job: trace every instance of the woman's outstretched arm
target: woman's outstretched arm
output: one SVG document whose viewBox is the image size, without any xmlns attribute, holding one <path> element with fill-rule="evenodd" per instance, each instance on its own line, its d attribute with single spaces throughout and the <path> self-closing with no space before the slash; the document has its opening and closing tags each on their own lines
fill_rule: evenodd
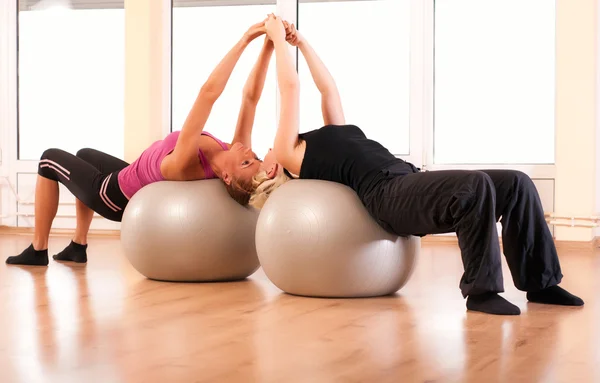
<svg viewBox="0 0 600 383">
<path fill-rule="evenodd" d="M 299 144 L 298 136 L 299 132 L 299 81 L 295 66 L 286 41 L 286 34 L 283 22 L 279 17 L 270 16 L 266 23 L 267 32 L 274 44 L 275 48 L 277 72 L 277 78 L 281 97 L 279 122 L 274 144 L 274 151 L 278 162 L 290 171 L 297 174 L 300 172 L 300 168 L 304 154 L 304 146 Z"/>
<path fill-rule="evenodd" d="M 183 169 L 187 167 L 198 163 L 197 154 L 201 133 L 207 121 L 213 106 L 222 93 L 237 63 L 243 52 L 252 40 L 266 32 L 263 21 L 252 26 L 248 30 L 244 35 L 234 46 L 219 63 L 210 75 L 208 79 L 202 87 L 184 123 L 173 153 L 172 154 L 172 164 L 179 169 Z"/>
<path fill-rule="evenodd" d="M 306 61 L 314 81 L 321 95 L 323 120 L 325 125 L 345 125 L 345 118 L 338 89 L 333 77 L 315 51 L 312 47 L 300 33 L 293 24 L 287 24 L 286 29 L 287 41 L 292 45 L 298 47 Z"/>
<path fill-rule="evenodd" d="M 256 112 L 256 108 L 262 94 L 270 62 L 274 48 L 273 43 L 269 38 L 266 38 L 258 58 L 248 78 L 243 90 L 243 95 L 241 107 L 239 113 L 235 132 L 232 143 L 239 142 L 246 146 L 251 148 L 251 138 Z"/>
</svg>

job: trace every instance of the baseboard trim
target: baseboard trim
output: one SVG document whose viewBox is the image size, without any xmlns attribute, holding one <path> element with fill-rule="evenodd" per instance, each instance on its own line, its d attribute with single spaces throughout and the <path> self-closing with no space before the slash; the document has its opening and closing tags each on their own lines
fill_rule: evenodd
<svg viewBox="0 0 600 383">
<path fill-rule="evenodd" d="M 429 236 L 422 237 L 421 240 L 422 243 L 437 244 L 458 244 L 458 240 L 456 236 L 448 236 L 442 235 L 444 236 L 436 235 L 427 235 Z"/>
<path fill-rule="evenodd" d="M 557 249 L 570 250 L 593 250 L 598 248 L 598 243 L 596 239 L 589 241 L 556 241 L 555 239 L 555 244 Z"/>
<path fill-rule="evenodd" d="M 586 250 L 595 249 L 600 247 L 600 237 L 596 237 L 591 241 L 582 242 L 580 241 L 562 241 L 556 240 L 555 243 L 557 248 L 569 250 Z M 434 236 L 426 236 L 422 238 L 422 244 L 458 244 L 457 236 L 442 236 L 436 235 Z M 33 228 L 12 227 L 6 226 L 0 226 L 0 235 L 4 234 L 11 235 L 33 235 Z M 118 238 L 120 237 L 120 230 L 90 230 L 89 235 L 91 237 Z M 51 229 L 51 235 L 56 236 L 72 236 L 75 230 L 65 229 Z M 500 238 L 500 243 L 502 242 Z"/>
<path fill-rule="evenodd" d="M 600 237 L 595 237 L 593 240 L 584 242 L 580 241 L 569 241 L 555 240 L 555 244 L 558 249 L 569 250 L 590 250 L 595 249 L 600 247 Z M 436 235 L 434 236 L 427 236 L 422 238 L 422 244 L 458 244 L 458 240 L 456 236 L 442 236 Z M 500 244 L 502 244 L 502 241 L 500 237 Z"/>
<path fill-rule="evenodd" d="M 33 228 L 14 227 L 4 226 L 0 226 L 0 234 L 13 235 L 33 235 Z M 120 238 L 120 230 L 89 230 L 89 237 L 113 237 Z M 51 229 L 51 236 L 71 236 L 74 234 L 74 230 L 70 229 Z"/>
</svg>

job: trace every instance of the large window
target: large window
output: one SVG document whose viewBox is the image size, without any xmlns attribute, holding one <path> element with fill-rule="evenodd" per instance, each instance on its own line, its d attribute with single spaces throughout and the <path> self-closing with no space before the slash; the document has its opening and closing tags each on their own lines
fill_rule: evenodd
<svg viewBox="0 0 600 383">
<path fill-rule="evenodd" d="M 206 1 L 174 0 L 173 7 L 172 122 L 172 131 L 180 130 L 200 89 L 218 63 L 242 36 L 250 26 L 265 19 L 267 14 L 276 12 L 275 0 L 272 4 L 223 6 L 213 5 Z M 223 93 L 214 106 L 204 130 L 209 132 L 229 143 L 233 136 L 241 103 L 243 87 L 263 45 L 264 37 L 260 36 L 249 45 L 240 59 Z M 275 60 L 273 55 L 262 96 L 257 108 L 253 133 L 253 149 L 261 157 L 272 145 L 276 130 L 276 108 L 277 102 Z"/>
<path fill-rule="evenodd" d="M 300 0 L 298 18 L 299 29 L 314 48 L 332 74 L 338 85 L 347 122 L 361 127 L 369 137 L 380 142 L 396 155 L 408 155 L 410 146 L 409 122 L 410 70 L 410 0 L 376 0 L 317 2 Z M 319 94 L 305 61 L 299 57 L 299 73 L 301 84 L 301 130 L 306 131 L 316 129 L 323 125 Z"/>
<path fill-rule="evenodd" d="M 124 19 L 123 1 L 45 0 L 21 0 L 19 4 L 18 23 L 18 76 L 18 160 L 37 160 L 45 149 L 55 146 L 73 153 L 83 147 L 92 147 L 119 157 L 123 157 L 124 99 Z"/>
<path fill-rule="evenodd" d="M 555 107 L 555 0 L 435 0 L 435 103 L 434 164 L 554 164 Z"/>
</svg>

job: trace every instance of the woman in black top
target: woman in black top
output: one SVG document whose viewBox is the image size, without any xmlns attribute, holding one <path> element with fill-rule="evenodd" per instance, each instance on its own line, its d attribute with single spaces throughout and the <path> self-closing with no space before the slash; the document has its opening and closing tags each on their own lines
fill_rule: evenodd
<svg viewBox="0 0 600 383">
<path fill-rule="evenodd" d="M 278 82 L 281 95 L 280 119 L 273 150 L 266 157 L 260 174 L 255 177 L 255 191 L 251 203 L 260 207 L 277 186 L 289 179 L 287 170 L 300 178 L 326 180 L 344 184 L 355 190 L 372 217 L 385 229 L 401 236 L 456 232 L 465 270 L 460 282 L 461 291 L 467 302 L 467 309 L 493 314 L 514 315 L 520 314 L 520 309 L 497 294 L 504 291 L 500 249 L 496 223 L 499 218 L 503 228 L 502 234 L 505 254 L 516 288 L 527 292 L 528 301 L 541 303 L 582 306 L 582 300 L 557 286 L 561 281 L 562 274 L 555 246 L 544 216 L 539 196 L 531 179 L 523 173 L 509 170 L 475 171 L 445 171 L 421 172 L 411 164 L 397 158 L 380 144 L 367 138 L 358 126 L 346 125 L 339 95 L 334 80 L 311 47 L 294 28 L 273 15 L 266 23 L 267 32 L 275 45 Z M 322 95 L 322 109 L 325 127 L 299 135 L 299 80 L 285 40 L 299 48 L 306 60 L 314 80 Z"/>
</svg>

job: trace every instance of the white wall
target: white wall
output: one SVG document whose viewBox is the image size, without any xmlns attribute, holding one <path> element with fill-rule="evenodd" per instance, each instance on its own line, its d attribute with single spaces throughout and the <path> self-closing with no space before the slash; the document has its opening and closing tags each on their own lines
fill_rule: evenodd
<svg viewBox="0 0 600 383">
<path fill-rule="evenodd" d="M 170 125 L 170 36 L 171 1 L 167 0 L 125 0 L 125 47 L 126 51 L 125 60 L 125 124 L 124 157 L 127 162 L 132 162 L 153 142 L 162 138 L 169 129 Z"/>
<path fill-rule="evenodd" d="M 597 171 L 596 167 L 597 137 L 596 108 L 597 48 L 596 37 L 598 21 L 596 0 L 557 0 L 557 90 L 556 113 L 556 174 L 555 205 L 556 213 L 560 215 L 569 215 L 589 216 L 597 212 L 596 181 Z M 593 237 L 593 229 L 584 228 L 557 227 L 555 232 L 557 240 L 590 241 Z"/>
<path fill-rule="evenodd" d="M 600 70 L 596 69 L 596 74 L 596 146 L 596 157 L 595 164 L 596 168 L 595 177 L 596 183 L 595 192 L 596 200 L 594 212 L 598 215 L 600 215 L 600 113 L 599 115 L 600 107 Z M 596 64 L 600 63 L 600 6 L 598 2 L 596 2 L 595 24 L 596 46 L 595 59 L 596 57 Z M 594 237 L 600 237 L 600 227 L 597 227 L 594 233 Z"/>
</svg>

